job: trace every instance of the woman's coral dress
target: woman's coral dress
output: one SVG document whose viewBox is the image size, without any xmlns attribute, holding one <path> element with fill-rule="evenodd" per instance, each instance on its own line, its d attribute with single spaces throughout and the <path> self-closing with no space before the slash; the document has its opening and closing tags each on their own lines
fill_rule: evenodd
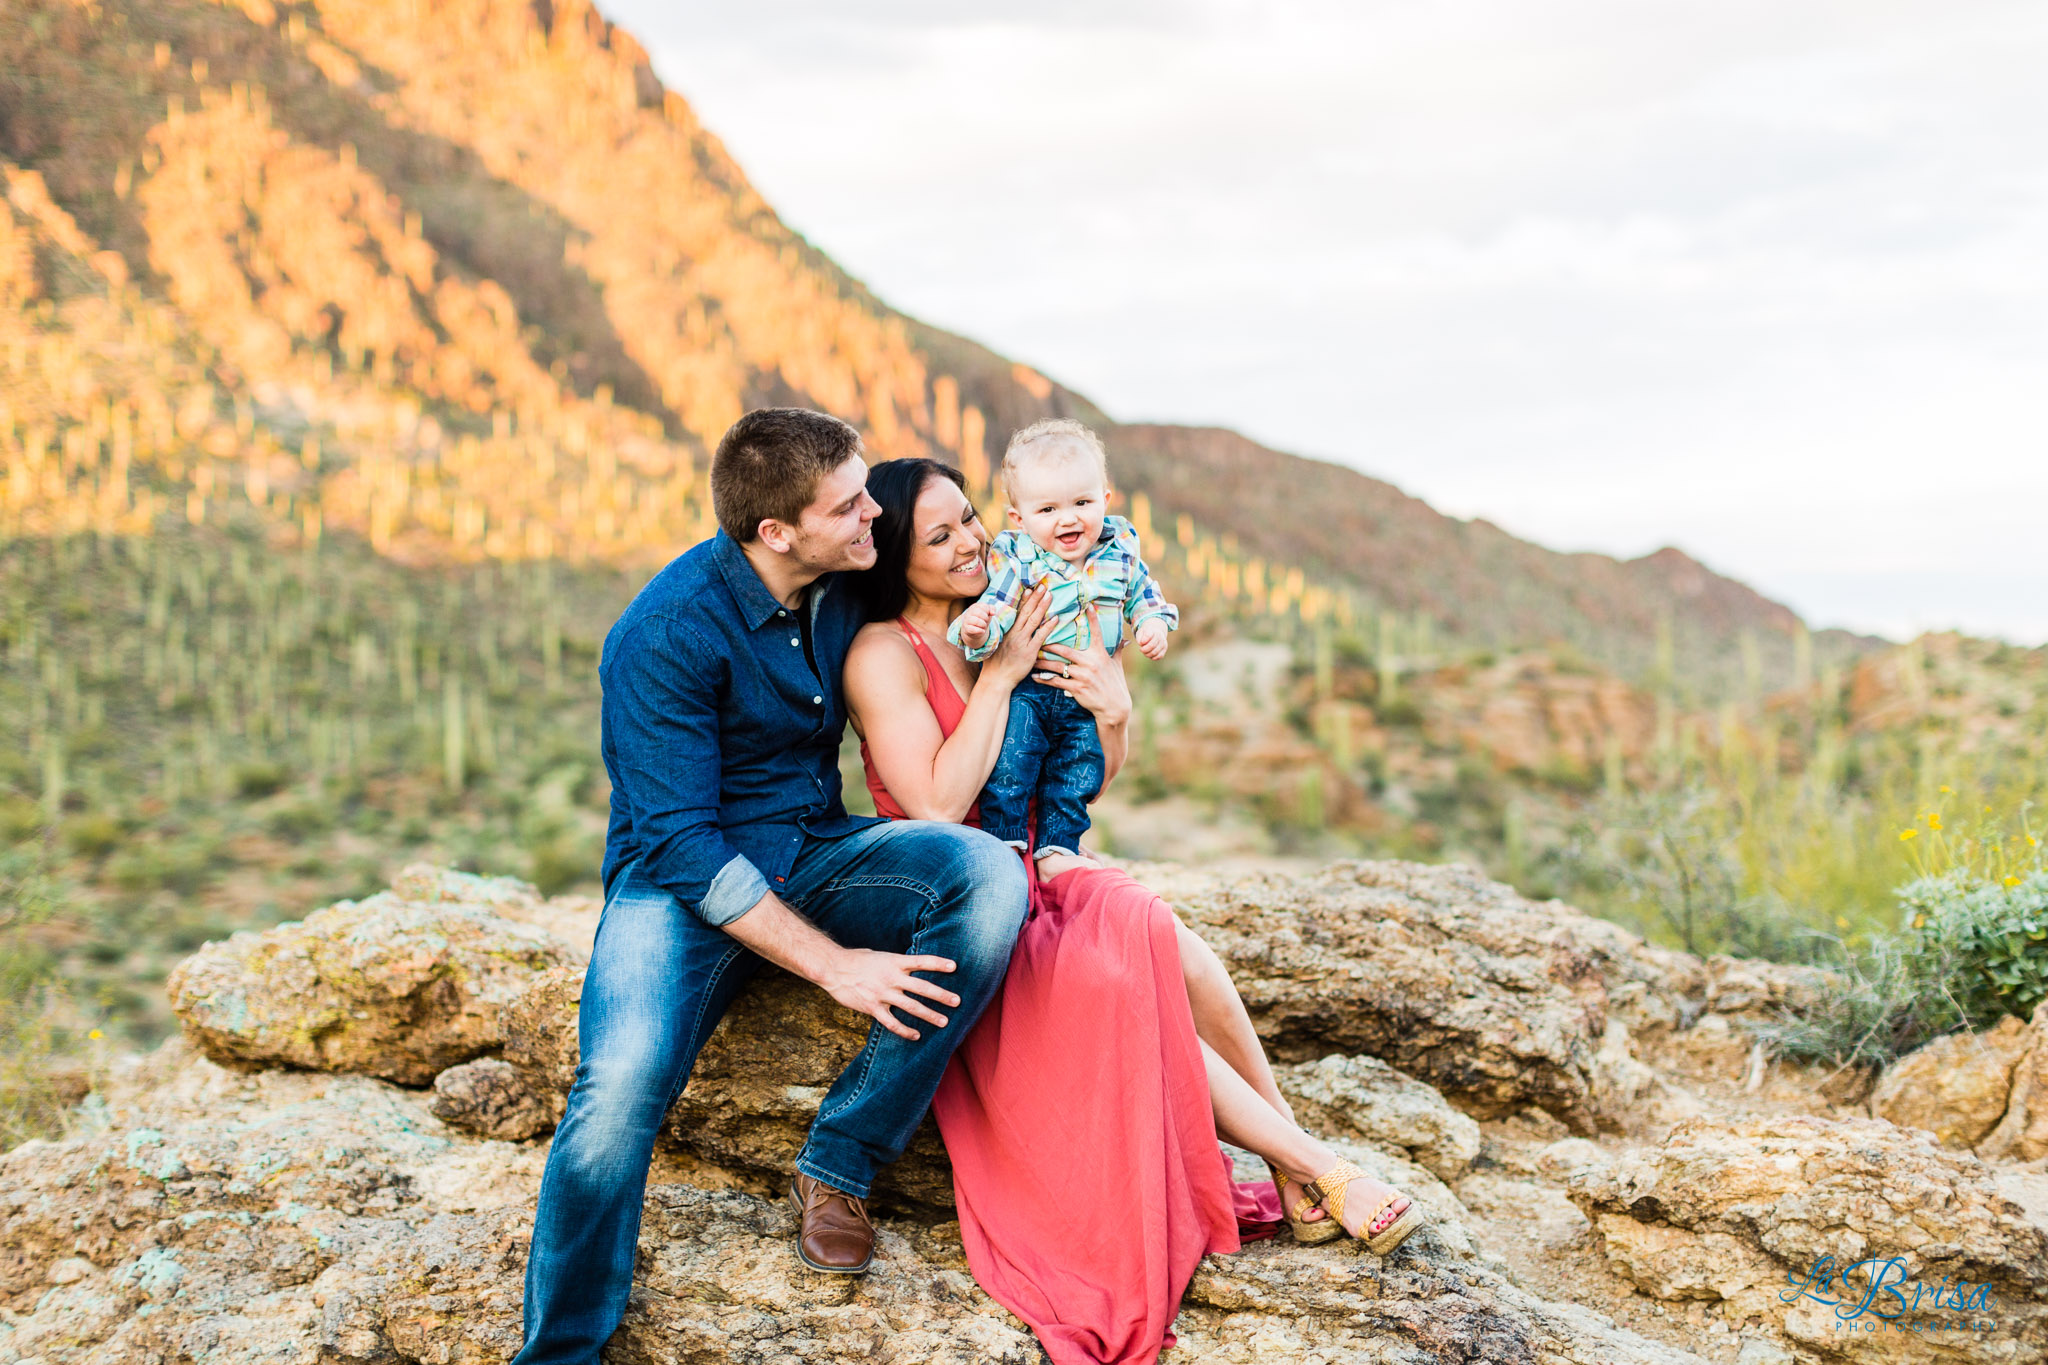
<svg viewBox="0 0 2048 1365">
<path fill-rule="evenodd" d="M 981 1287 L 1032 1327 L 1055 1365 L 1104 1365 L 1154 1361 L 1173 1340 L 1169 1326 L 1202 1255 L 1239 1250 L 1242 1238 L 1270 1235 L 1281 1215 L 1271 1183 L 1235 1185 L 1215 1132 L 1206 1073 L 1191 1014 L 1170 906 L 1118 869 L 1080 868 L 1032 885 L 1032 911 L 1015 948 L 1002 991 L 955 1054 L 933 1100 L 933 1112 L 950 1155 L 966 1257 Z M 965 710 L 965 701 L 915 628 L 899 620 L 927 671 L 926 696 L 945 735 L 951 735 Z M 881 782 L 863 744 L 867 780 L 879 814 L 906 818 Z"/>
</svg>

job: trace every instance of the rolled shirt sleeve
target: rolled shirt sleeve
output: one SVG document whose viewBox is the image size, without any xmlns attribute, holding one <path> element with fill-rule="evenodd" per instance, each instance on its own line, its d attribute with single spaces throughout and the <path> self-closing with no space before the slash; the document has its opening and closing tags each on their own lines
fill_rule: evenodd
<svg viewBox="0 0 2048 1365">
<path fill-rule="evenodd" d="M 615 785 L 629 784 L 633 795 L 632 823 L 642 874 L 709 924 L 722 927 L 741 917 L 770 891 L 759 868 L 729 844 L 720 825 L 722 764 L 719 734 L 722 655 L 692 638 L 686 626 L 668 617 L 650 617 L 640 622 L 614 653 L 602 681 L 606 747 Z"/>
<path fill-rule="evenodd" d="M 1179 620 L 1178 608 L 1167 600 L 1142 559 L 1135 559 L 1132 574 L 1132 583 L 1124 604 L 1125 614 L 1133 629 L 1151 619 L 1163 619 L 1169 631 L 1177 631 Z"/>
<path fill-rule="evenodd" d="M 967 646 L 960 635 L 960 622 L 957 617 L 947 632 L 949 642 L 963 649 L 969 662 L 980 663 L 993 655 L 1015 621 L 1018 607 L 1025 593 L 1024 566 L 1021 557 L 1007 552 L 1004 537 L 1015 533 L 1003 532 L 996 537 L 989 551 L 990 584 L 979 600 L 992 603 L 998 608 L 992 619 L 986 639 L 980 646 Z"/>
</svg>

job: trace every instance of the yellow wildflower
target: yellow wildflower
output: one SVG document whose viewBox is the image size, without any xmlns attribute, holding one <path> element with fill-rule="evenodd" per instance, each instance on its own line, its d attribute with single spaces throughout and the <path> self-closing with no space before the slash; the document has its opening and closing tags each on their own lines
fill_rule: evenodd
<svg viewBox="0 0 2048 1365">
<path fill-rule="evenodd" d="M 1931 830 L 1940 831 L 1943 827 L 1939 813 L 1930 813 L 1927 817 L 1927 821 Z"/>
<path fill-rule="evenodd" d="M 2004 879 L 2004 885 L 2011 887 L 2020 885 L 2022 880 L 2019 876 L 2009 874 Z"/>
<path fill-rule="evenodd" d="M 2038 839 L 2030 834 L 2026 836 L 2026 841 L 2029 847 L 2038 847 Z"/>
<path fill-rule="evenodd" d="M 92 1040 L 99 1040 L 103 1035 L 102 1030 L 95 1028 L 88 1032 L 88 1038 Z"/>
<path fill-rule="evenodd" d="M 1899 833 L 1899 839 L 1902 841 L 1909 841 L 1917 837 L 1918 830 L 1911 828 L 1904 828 Z"/>
<path fill-rule="evenodd" d="M 1917 930 L 1924 927 L 1926 919 L 1924 914 L 1916 914 L 1912 922 L 1912 927 Z"/>
<path fill-rule="evenodd" d="M 1947 785 L 1941 785 L 1938 790 L 1941 794 L 1945 795 L 1952 794 L 1952 788 Z"/>
<path fill-rule="evenodd" d="M 1838 929 L 1844 930 L 1848 930 L 1850 927 L 1849 921 L 1845 917 L 1839 915 L 1834 918 Z"/>
</svg>

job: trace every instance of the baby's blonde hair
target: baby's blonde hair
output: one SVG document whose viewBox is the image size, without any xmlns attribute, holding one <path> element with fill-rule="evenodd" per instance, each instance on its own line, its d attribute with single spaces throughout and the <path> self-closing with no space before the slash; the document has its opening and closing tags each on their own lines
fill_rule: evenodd
<svg viewBox="0 0 2048 1365">
<path fill-rule="evenodd" d="M 1027 463 L 1056 454 L 1080 454 L 1093 460 L 1106 485 L 1108 481 L 1106 450 L 1098 436 L 1083 424 L 1070 418 L 1040 420 L 1014 433 L 1008 443 L 1002 460 L 1001 471 L 1006 495 L 1014 502 L 1014 475 Z"/>
</svg>

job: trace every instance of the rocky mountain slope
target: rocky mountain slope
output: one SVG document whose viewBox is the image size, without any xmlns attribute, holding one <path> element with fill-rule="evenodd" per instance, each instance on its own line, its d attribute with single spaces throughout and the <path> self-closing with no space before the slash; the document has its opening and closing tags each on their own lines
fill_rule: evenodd
<svg viewBox="0 0 2048 1365">
<path fill-rule="evenodd" d="M 95 0 L 17 0 L 0 11 L 0 152 L 9 186 L 0 275 L 17 377 L 0 418 L 14 525 L 35 534 L 104 523 L 146 531 L 159 517 L 247 500 L 294 529 L 350 529 L 400 557 L 663 558 L 708 525 L 693 471 L 731 418 L 759 403 L 811 403 L 858 422 L 879 455 L 937 454 L 982 484 L 1008 430 L 1049 413 L 1106 421 L 1090 403 L 1029 368 L 898 314 L 782 223 L 678 94 L 662 87 L 639 44 L 582 0 Z M 1298 568 L 1371 610 L 1425 611 L 1470 644 L 1570 642 L 1607 668 L 1636 677 L 1664 660 L 1710 699 L 1731 691 L 1748 635 L 1773 687 L 1797 676 L 1798 625 L 1789 611 L 1671 551 L 1631 563 L 1541 550 L 1484 524 L 1451 521 L 1380 481 L 1258 447 L 1229 433 L 1131 425 L 1113 433 L 1120 483 L 1155 504 L 1163 533 L 1180 519 L 1278 577 Z M 1821 654 L 1854 653 L 1859 641 L 1826 637 Z"/>
<path fill-rule="evenodd" d="M 2048 1013 L 1899 1067 L 1886 1085 L 1777 1065 L 1742 1039 L 1741 1021 L 1802 1005 L 1827 983 L 1812 971 L 1666 952 L 1558 904 L 1533 904 L 1460 868 L 1341 862 L 1302 878 L 1221 879 L 1159 867 L 1139 869 L 1224 956 L 1282 1066 L 1283 1086 L 1305 1122 L 1407 1187 L 1433 1214 L 1429 1228 L 1383 1260 L 1350 1240 L 1312 1249 L 1281 1238 L 1203 1263 L 1175 1325 L 1188 1361 L 1489 1361 L 1628 1365 L 2022 1361 L 2048 1347 L 2048 1141 L 2039 1138 Z M 0 1361 L 492 1362 L 515 1351 L 525 1243 L 547 1139 L 574 1059 L 574 988 L 596 921 L 590 901 L 544 901 L 522 885 L 416 868 L 390 892 L 203 949 L 172 980 L 186 1037 L 99 1078 L 72 1135 L 0 1157 Z M 655 1159 L 633 1304 L 607 1359 L 636 1362 L 898 1361 L 1035 1362 L 1031 1337 L 976 1289 L 962 1256 L 942 1151 L 926 1130 L 882 1193 L 878 1268 L 858 1281 L 812 1276 L 795 1261 L 780 1181 L 827 1077 L 860 1045 L 854 1018 L 790 977 L 760 979 L 709 1043 Z M 1930 1074 L 2009 1115 L 2002 1146 L 1964 1132 L 1925 1132 L 1887 1096 L 1923 1093 Z M 1904 1292 L 1862 1305 L 1859 1261 Z"/>
</svg>

